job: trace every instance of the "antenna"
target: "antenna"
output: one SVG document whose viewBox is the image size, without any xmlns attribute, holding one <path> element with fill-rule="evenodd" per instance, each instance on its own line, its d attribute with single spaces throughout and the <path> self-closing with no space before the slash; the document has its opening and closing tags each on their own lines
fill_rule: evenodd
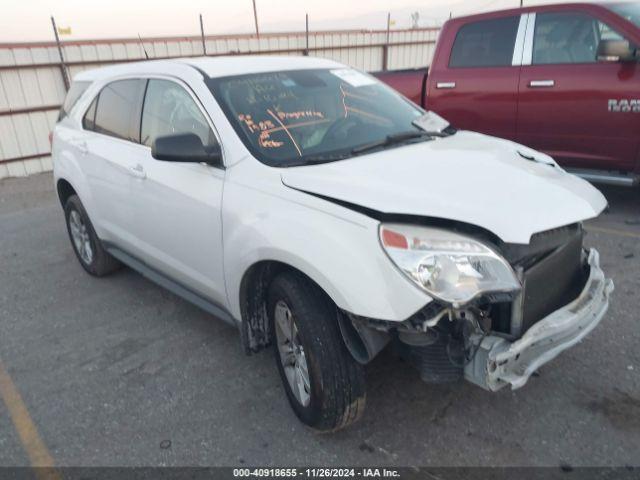
<svg viewBox="0 0 640 480">
<path fill-rule="evenodd" d="M 256 32 L 256 36 L 258 39 L 260 35 L 258 25 L 258 19 L 256 5 L 256 0 L 253 0 L 253 8 L 255 27 Z"/>
<path fill-rule="evenodd" d="M 66 92 L 70 87 L 69 82 L 69 78 L 67 70 L 65 63 L 62 46 L 60 42 L 57 25 L 53 16 L 51 16 L 51 21 L 58 50 L 59 54 L 62 77 Z"/>
<path fill-rule="evenodd" d="M 139 33 L 138 32 L 138 36 L 140 43 L 140 44 L 144 52 L 146 58 L 148 61 L 149 57 L 148 52 L 147 52 L 141 37 Z"/>
</svg>

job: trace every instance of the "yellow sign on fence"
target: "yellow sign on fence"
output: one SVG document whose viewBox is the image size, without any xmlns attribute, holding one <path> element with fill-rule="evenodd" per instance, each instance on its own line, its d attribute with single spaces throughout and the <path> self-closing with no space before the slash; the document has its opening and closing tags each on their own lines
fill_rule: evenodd
<svg viewBox="0 0 640 480">
<path fill-rule="evenodd" d="M 60 35 L 70 35 L 72 34 L 72 30 L 70 26 L 66 27 L 59 27 L 57 28 L 59 36 Z"/>
</svg>

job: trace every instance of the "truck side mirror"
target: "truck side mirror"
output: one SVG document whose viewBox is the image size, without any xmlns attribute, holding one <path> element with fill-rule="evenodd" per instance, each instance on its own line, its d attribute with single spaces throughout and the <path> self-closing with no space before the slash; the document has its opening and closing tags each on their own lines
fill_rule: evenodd
<svg viewBox="0 0 640 480">
<path fill-rule="evenodd" d="M 158 137 L 152 142 L 151 153 L 153 158 L 164 161 L 190 163 L 205 163 L 216 166 L 221 165 L 222 159 L 222 152 L 220 146 L 216 144 L 208 149 L 205 148 L 199 136 L 192 133 L 186 133 L 184 134 L 177 134 Z"/>
<path fill-rule="evenodd" d="M 622 62 L 637 61 L 637 49 L 626 40 L 601 40 L 598 45 L 597 52 L 597 58 L 599 61 L 614 62 Z"/>
</svg>

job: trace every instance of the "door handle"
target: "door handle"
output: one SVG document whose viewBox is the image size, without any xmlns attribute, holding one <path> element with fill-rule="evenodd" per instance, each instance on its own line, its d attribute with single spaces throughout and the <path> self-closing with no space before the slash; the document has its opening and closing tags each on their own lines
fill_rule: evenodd
<svg viewBox="0 0 640 480">
<path fill-rule="evenodd" d="M 554 87 L 556 81 L 552 80 L 531 80 L 529 84 L 529 87 L 536 88 L 545 88 Z"/>
<path fill-rule="evenodd" d="M 144 179 L 146 178 L 146 174 L 142 165 L 141 164 L 137 164 L 134 166 L 129 167 L 129 172 L 135 177 L 140 179 Z"/>
<path fill-rule="evenodd" d="M 456 82 L 439 82 L 437 83 L 436 84 L 436 88 L 439 89 L 452 89 L 456 88 Z"/>
<path fill-rule="evenodd" d="M 86 141 L 81 141 L 76 144 L 76 147 L 81 155 L 85 156 L 89 153 L 88 146 Z"/>
</svg>

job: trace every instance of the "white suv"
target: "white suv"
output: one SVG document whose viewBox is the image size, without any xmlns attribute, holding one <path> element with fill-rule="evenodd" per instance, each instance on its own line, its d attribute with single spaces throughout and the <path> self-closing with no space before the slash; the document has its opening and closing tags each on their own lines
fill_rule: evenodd
<svg viewBox="0 0 640 480">
<path fill-rule="evenodd" d="M 390 343 L 430 382 L 468 380 L 490 390 L 522 387 L 537 368 L 586 336 L 604 316 L 613 286 L 599 268 L 598 253 L 582 249 L 582 221 L 599 215 L 607 205 L 603 196 L 588 183 L 563 171 L 550 157 L 513 143 L 453 128 L 436 115 L 424 111 L 369 75 L 328 60 L 286 57 L 224 57 L 135 63 L 85 72 L 76 76 L 53 134 L 54 176 L 73 248 L 85 271 L 100 277 L 124 264 L 240 329 L 247 354 L 273 345 L 286 394 L 299 419 L 318 430 L 336 430 L 358 419 L 365 404 L 364 367 Z"/>
</svg>

